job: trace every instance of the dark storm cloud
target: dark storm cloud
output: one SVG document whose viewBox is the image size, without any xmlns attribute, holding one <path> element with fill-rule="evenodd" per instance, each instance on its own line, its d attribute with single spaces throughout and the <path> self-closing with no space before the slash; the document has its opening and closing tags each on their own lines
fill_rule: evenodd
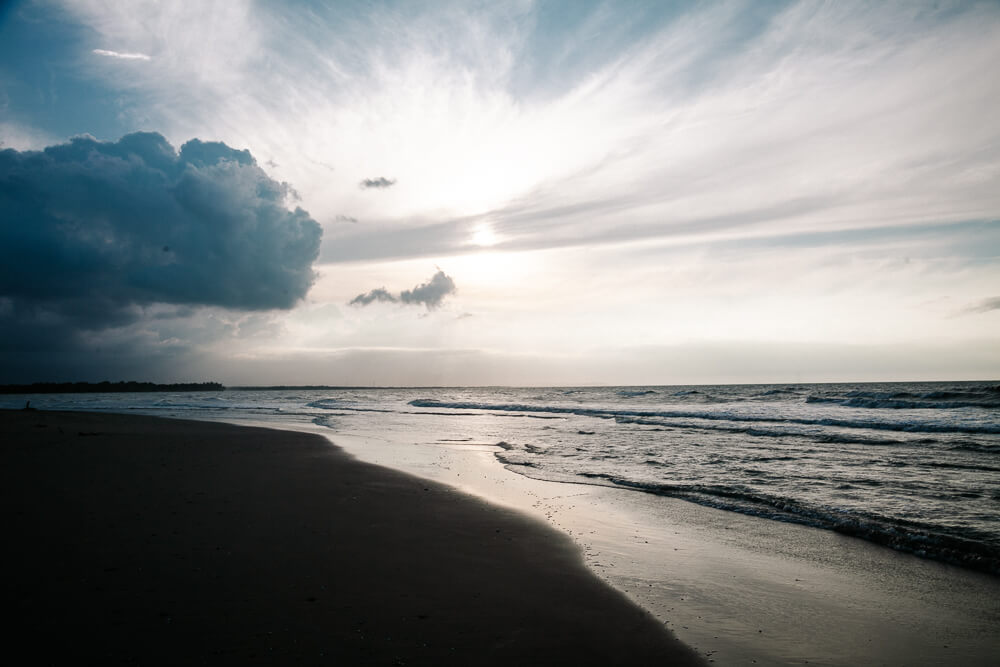
<svg viewBox="0 0 1000 667">
<path fill-rule="evenodd" d="M 313 282 L 312 263 L 318 255 L 321 228 L 301 207 L 289 212 L 284 205 L 289 186 L 270 179 L 256 164 L 250 153 L 216 142 L 188 141 L 178 153 L 157 133 L 135 133 L 109 144 L 85 137 L 38 152 L 1 151 L 0 160 L 0 296 L 51 306 L 81 302 L 90 309 L 105 312 L 130 304 L 165 303 L 220 306 L 248 310 L 288 308 L 304 295 Z"/>
<path fill-rule="evenodd" d="M 440 305 L 445 297 L 455 292 L 456 288 L 453 279 L 440 270 L 428 281 L 410 290 L 404 290 L 397 296 L 389 292 L 384 288 L 376 288 L 367 293 L 361 294 L 350 301 L 349 305 L 365 306 L 377 301 L 394 303 L 401 302 L 405 304 L 424 305 L 430 310 Z"/>
<path fill-rule="evenodd" d="M 288 308 L 305 295 L 314 280 L 312 265 L 318 254 L 322 229 L 304 210 L 285 208 L 291 188 L 266 176 L 247 150 L 235 150 L 222 143 L 191 140 L 177 151 L 158 133 L 136 133 L 106 144 L 85 136 L 39 151 L 0 150 L 0 360 L 7 369 L 24 366 L 24 372 L 57 363 L 68 369 L 81 367 L 77 355 L 110 348 L 93 343 L 101 332 L 105 340 L 141 321 L 153 322 L 151 309 L 165 303 L 182 310 L 205 305 L 247 311 Z M 166 342 L 136 329 L 115 344 L 119 358 L 152 359 L 151 345 L 161 353 L 187 345 L 186 338 L 173 336 Z"/>
<path fill-rule="evenodd" d="M 167 322 L 199 322 L 184 319 L 152 321 L 140 318 L 138 313 L 131 314 L 131 324 L 122 320 L 122 326 L 110 325 L 104 320 L 101 329 L 86 329 L 86 324 L 56 312 L 35 310 L 26 312 L 22 309 L 15 313 L 0 313 L 0 383 L 26 383 L 40 381 L 164 380 L 186 376 L 185 370 L 192 371 L 191 377 L 198 377 L 197 364 L 190 361 L 198 355 L 197 345 L 156 330 Z M 189 337 L 193 330 L 189 329 L 184 332 Z"/>
<path fill-rule="evenodd" d="M 360 187 L 364 189 L 369 189 L 373 188 L 380 189 L 385 189 L 391 187 L 396 183 L 396 179 L 388 179 L 384 177 L 379 177 L 372 179 L 365 179 L 360 182 Z"/>
</svg>

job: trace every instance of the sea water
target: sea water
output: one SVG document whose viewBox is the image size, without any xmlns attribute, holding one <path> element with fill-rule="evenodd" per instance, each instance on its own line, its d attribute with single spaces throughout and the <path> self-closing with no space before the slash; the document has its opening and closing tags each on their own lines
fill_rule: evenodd
<svg viewBox="0 0 1000 667">
<path fill-rule="evenodd" d="M 539 479 L 614 487 L 640 494 L 655 494 L 776 521 L 799 523 L 864 539 L 904 552 L 995 574 L 1000 573 L 1000 384 L 987 382 L 748 385 L 641 387 L 466 388 L 309 388 L 233 389 L 205 393 L 73 394 L 0 397 L 2 407 L 20 408 L 28 398 L 38 408 L 122 411 L 187 418 L 293 426 L 318 425 L 337 433 L 393 439 L 417 447 L 466 443 L 490 446 L 499 464 L 518 474 Z"/>
</svg>

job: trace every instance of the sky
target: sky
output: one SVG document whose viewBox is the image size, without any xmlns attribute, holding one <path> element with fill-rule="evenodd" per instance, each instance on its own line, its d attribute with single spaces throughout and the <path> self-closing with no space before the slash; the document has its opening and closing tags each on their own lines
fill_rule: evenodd
<svg viewBox="0 0 1000 667">
<path fill-rule="evenodd" d="M 587 385 L 990 379 L 1000 375 L 1000 2 L 933 2 L 350 2 L 27 0 L 0 3 L 0 382 L 105 380 L 208 381 L 236 385 Z"/>
</svg>

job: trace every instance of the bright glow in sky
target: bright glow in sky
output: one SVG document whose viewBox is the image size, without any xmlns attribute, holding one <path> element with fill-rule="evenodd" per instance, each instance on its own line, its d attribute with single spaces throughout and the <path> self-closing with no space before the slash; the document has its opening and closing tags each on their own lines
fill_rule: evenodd
<svg viewBox="0 0 1000 667">
<path fill-rule="evenodd" d="M 290 187 L 285 207 L 302 207 L 324 230 L 311 288 L 292 305 L 157 295 L 128 296 L 129 316 L 45 330 L 68 352 L 55 361 L 26 344 L 52 303 L 18 297 L 0 274 L 0 316 L 17 331 L 7 343 L 20 360 L 0 381 L 126 378 L 168 380 L 216 379 L 229 384 L 603 384 L 845 380 L 994 379 L 1000 377 L 1000 37 L 1000 4 L 970 2 L 638 2 L 364 3 L 209 1 L 107 3 L 99 0 L 43 1 L 0 8 L 0 142 L 18 151 L 39 150 L 84 133 L 109 143 L 135 131 L 158 132 L 176 149 L 193 138 L 248 150 L 267 176 Z M 8 233 L 24 222 L 1 220 Z"/>
</svg>

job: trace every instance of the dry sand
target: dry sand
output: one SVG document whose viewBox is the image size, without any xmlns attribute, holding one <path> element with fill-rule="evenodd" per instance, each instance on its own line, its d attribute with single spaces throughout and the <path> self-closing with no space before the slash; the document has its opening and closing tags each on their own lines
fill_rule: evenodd
<svg viewBox="0 0 1000 667">
<path fill-rule="evenodd" d="M 536 520 L 421 479 L 354 460 L 317 435 L 125 415 L 0 410 L 0 495 L 5 515 L 3 600 L 12 618 L 5 626 L 7 655 L 24 653 L 29 664 L 65 664 L 86 659 L 106 664 L 458 664 L 469 665 L 653 663 L 663 665 L 700 664 L 699 659 L 650 616 L 591 574 L 570 539 Z"/>
</svg>

